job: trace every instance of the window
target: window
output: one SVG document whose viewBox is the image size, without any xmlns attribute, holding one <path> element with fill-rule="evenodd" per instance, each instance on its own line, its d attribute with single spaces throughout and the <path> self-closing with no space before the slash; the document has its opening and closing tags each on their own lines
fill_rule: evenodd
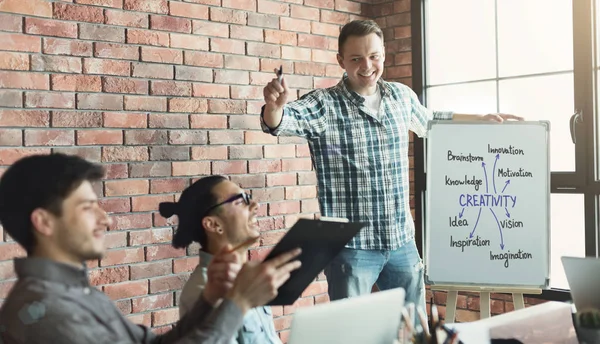
<svg viewBox="0 0 600 344">
<path fill-rule="evenodd" d="M 461 113 L 514 113 L 524 116 L 529 120 L 549 120 L 551 128 L 551 275 L 550 286 L 554 289 L 569 289 L 560 260 L 562 255 L 579 256 L 597 256 L 600 186 L 597 163 L 600 159 L 600 140 L 596 136 L 600 128 L 587 124 L 599 123 L 594 105 L 600 101 L 596 89 L 600 87 L 593 78 L 599 77 L 600 51 L 595 52 L 595 46 L 600 46 L 599 35 L 594 27 L 596 19 L 600 19 L 599 0 L 558 1 L 537 0 L 421 0 L 420 13 L 413 24 L 421 28 L 422 39 L 415 39 L 417 46 L 422 53 L 422 69 L 412 73 L 417 77 L 422 77 L 421 82 L 412 82 L 427 107 L 439 110 L 451 110 Z M 423 143 L 415 140 L 415 175 L 424 170 Z M 415 183 L 416 204 L 423 204 L 424 178 Z"/>
</svg>

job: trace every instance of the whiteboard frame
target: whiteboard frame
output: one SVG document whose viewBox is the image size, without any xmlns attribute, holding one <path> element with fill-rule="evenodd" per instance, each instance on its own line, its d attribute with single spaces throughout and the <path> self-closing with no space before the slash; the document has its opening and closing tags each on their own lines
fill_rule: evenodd
<svg viewBox="0 0 600 344">
<path fill-rule="evenodd" d="M 498 288 L 503 290 L 518 289 L 550 289 L 551 253 L 551 202 L 550 198 L 551 194 L 550 141 L 550 122 L 546 120 L 541 121 L 506 121 L 503 123 L 498 123 L 493 125 L 539 125 L 546 128 L 545 142 L 547 169 L 547 178 L 546 193 L 547 197 L 546 206 L 546 225 L 547 229 L 546 242 L 547 259 L 546 263 L 545 280 L 543 284 L 537 285 L 494 284 L 482 283 L 471 283 L 447 281 L 439 281 L 431 280 L 428 275 L 430 238 L 429 232 L 430 224 L 430 215 L 431 181 L 432 175 L 430 172 L 431 159 L 432 155 L 427 153 L 431 151 L 429 138 L 426 136 L 426 181 L 425 204 L 424 214 L 425 218 L 423 222 L 422 235 L 424 239 L 423 253 L 424 269 L 424 281 L 426 285 L 435 286 L 459 287 L 464 286 L 477 289 L 488 290 Z M 493 124 L 488 121 L 463 121 L 441 120 L 432 120 L 428 122 L 427 135 L 428 136 L 433 126 L 438 124 L 447 125 L 488 125 Z"/>
</svg>

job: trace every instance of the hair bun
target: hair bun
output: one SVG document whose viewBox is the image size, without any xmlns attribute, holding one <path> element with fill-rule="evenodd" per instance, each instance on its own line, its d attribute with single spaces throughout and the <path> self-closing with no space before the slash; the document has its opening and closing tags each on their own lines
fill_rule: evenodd
<svg viewBox="0 0 600 344">
<path fill-rule="evenodd" d="M 173 202 L 163 202 L 159 204 L 159 211 L 160 215 L 166 218 L 167 218 L 171 217 L 177 213 L 177 203 Z"/>
</svg>

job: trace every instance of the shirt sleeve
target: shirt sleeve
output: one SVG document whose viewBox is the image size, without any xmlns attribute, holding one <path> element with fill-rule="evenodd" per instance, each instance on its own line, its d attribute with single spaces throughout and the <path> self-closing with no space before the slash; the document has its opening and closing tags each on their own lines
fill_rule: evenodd
<svg viewBox="0 0 600 344">
<path fill-rule="evenodd" d="M 434 111 L 427 108 L 421 104 L 415 92 L 407 86 L 403 86 L 408 93 L 409 91 L 411 108 L 411 116 L 409 129 L 420 137 L 426 137 L 428 129 L 428 122 L 431 120 L 450 120 L 453 116 L 453 112 L 449 111 Z"/>
<path fill-rule="evenodd" d="M 320 136 L 326 130 L 327 116 L 327 96 L 324 90 L 320 89 L 309 92 L 299 99 L 284 106 L 282 119 L 279 125 L 275 128 L 271 128 L 266 125 L 264 121 L 264 105 L 261 111 L 260 121 L 263 132 L 276 136 L 297 136 L 309 139 Z"/>
</svg>

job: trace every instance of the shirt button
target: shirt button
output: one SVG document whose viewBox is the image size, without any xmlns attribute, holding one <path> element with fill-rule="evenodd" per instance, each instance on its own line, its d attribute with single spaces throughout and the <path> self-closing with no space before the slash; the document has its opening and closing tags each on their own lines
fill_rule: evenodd
<svg viewBox="0 0 600 344">
<path fill-rule="evenodd" d="M 87 287 L 83 289 L 83 293 L 86 295 L 89 295 L 90 293 L 90 289 Z"/>
</svg>

